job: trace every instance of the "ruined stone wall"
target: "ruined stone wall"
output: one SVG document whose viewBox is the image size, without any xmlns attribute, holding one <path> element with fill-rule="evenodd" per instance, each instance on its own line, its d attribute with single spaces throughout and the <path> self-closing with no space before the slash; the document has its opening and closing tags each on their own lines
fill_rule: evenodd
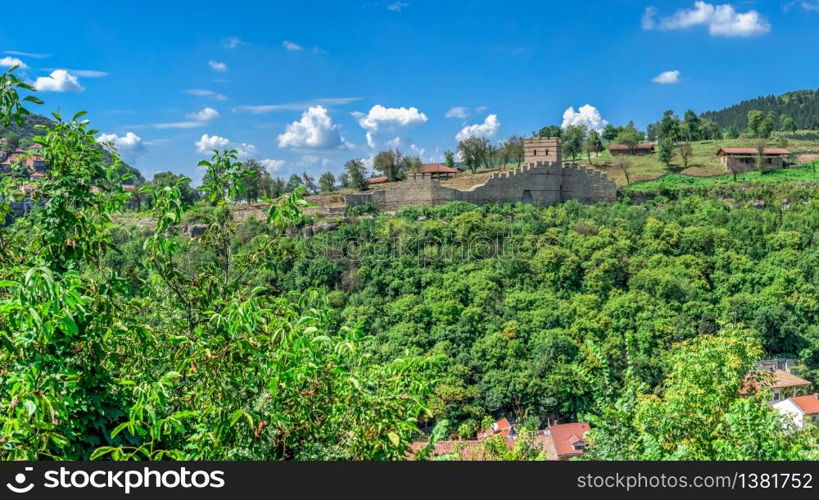
<svg viewBox="0 0 819 500">
<path fill-rule="evenodd" d="M 368 193 L 358 193 L 345 195 L 345 203 L 350 206 L 360 205 L 369 201 L 381 210 L 394 211 L 406 206 L 431 206 L 435 204 L 435 197 L 433 193 L 440 189 L 438 182 L 428 175 L 417 174 L 411 175 L 396 187 L 383 189 L 378 189 Z"/>
<path fill-rule="evenodd" d="M 586 203 L 592 203 L 600 201 L 615 201 L 617 192 L 616 185 L 603 173 L 593 169 L 571 165 L 563 167 L 554 163 L 537 163 L 525 165 L 514 170 L 496 174 L 483 184 L 466 191 L 459 191 L 458 199 L 477 204 L 496 202 L 521 202 L 542 205 L 550 205 L 571 199 L 575 199 Z"/>
<path fill-rule="evenodd" d="M 460 190 L 441 186 L 439 181 L 427 176 L 412 176 L 395 187 L 372 192 L 346 195 L 345 200 L 348 205 L 357 205 L 370 201 L 381 210 L 396 211 L 406 206 L 430 206 L 458 200 L 475 204 L 517 202 L 529 203 L 546 206 L 572 199 L 586 203 L 609 202 L 616 200 L 617 186 L 603 173 L 593 169 L 571 165 L 563 167 L 556 163 L 542 163 L 528 164 L 516 169 L 495 174 L 484 183 L 467 190 Z"/>
</svg>

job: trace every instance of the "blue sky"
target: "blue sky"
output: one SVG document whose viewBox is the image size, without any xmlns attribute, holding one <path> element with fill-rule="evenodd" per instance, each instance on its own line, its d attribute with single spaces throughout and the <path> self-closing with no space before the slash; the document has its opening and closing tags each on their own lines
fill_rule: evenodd
<svg viewBox="0 0 819 500">
<path fill-rule="evenodd" d="M 417 0 L 296 2 L 246 1 L 218 2 L 164 0 L 115 5 L 109 2 L 39 2 L 35 12 L 24 1 L 4 5 L 4 17 L 21 21 L 0 28 L 0 64 L 24 62 L 23 74 L 41 89 L 42 111 L 61 110 L 65 115 L 84 109 L 104 139 L 117 142 L 126 160 L 148 176 L 167 169 L 200 179 L 196 164 L 212 146 L 235 146 L 245 156 L 262 160 L 275 176 L 306 171 L 316 176 L 326 170 L 339 173 L 349 158 L 369 158 L 380 149 L 396 147 L 429 161 L 440 161 L 444 150 L 455 148 L 457 136 L 484 135 L 495 141 L 512 134 L 528 134 L 546 124 L 562 124 L 568 107 L 567 123 L 622 124 L 632 119 L 640 128 L 657 119 L 665 109 L 702 111 L 723 107 L 754 96 L 819 87 L 818 49 L 819 0 L 741 1 L 726 4 L 686 1 L 531 2 L 466 0 L 451 2 Z"/>
</svg>

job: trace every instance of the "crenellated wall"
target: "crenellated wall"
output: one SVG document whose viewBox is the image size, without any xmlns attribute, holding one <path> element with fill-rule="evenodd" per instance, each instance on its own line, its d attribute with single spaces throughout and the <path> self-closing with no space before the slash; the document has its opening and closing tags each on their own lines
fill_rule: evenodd
<svg viewBox="0 0 819 500">
<path fill-rule="evenodd" d="M 355 193 L 344 196 L 347 206 L 359 205 L 369 201 L 382 211 L 395 211 L 407 206 L 430 206 L 458 200 L 476 204 L 512 202 L 521 202 L 542 205 L 550 205 L 563 201 L 574 199 L 585 203 L 610 202 L 616 200 L 617 190 L 616 185 L 603 173 L 594 169 L 572 165 L 563 166 L 553 162 L 529 163 L 516 169 L 495 174 L 482 184 L 466 190 L 462 190 L 441 186 L 439 181 L 427 175 L 414 175 L 401 182 L 398 186 L 366 193 Z"/>
</svg>

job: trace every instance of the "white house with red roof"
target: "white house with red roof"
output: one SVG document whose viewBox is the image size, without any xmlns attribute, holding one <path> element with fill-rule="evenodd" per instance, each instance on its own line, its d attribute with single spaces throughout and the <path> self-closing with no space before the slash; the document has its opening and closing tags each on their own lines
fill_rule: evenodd
<svg viewBox="0 0 819 500">
<path fill-rule="evenodd" d="M 819 422 L 819 398 L 815 392 L 814 394 L 792 397 L 773 404 L 773 407 L 779 411 L 785 418 L 791 419 L 797 429 L 803 429 L 806 425 Z"/>
</svg>

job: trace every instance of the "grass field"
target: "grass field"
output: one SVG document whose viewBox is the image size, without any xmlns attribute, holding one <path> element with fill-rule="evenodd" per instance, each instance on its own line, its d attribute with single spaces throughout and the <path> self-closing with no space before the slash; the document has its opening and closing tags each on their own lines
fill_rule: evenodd
<svg viewBox="0 0 819 500">
<path fill-rule="evenodd" d="M 677 154 L 668 168 L 658 160 L 656 154 L 644 156 L 626 156 L 632 165 L 629 171 L 629 175 L 632 183 L 639 183 L 653 180 L 671 173 L 694 178 L 722 176 L 728 173 L 719 161 L 716 152 L 723 147 L 754 147 L 753 140 L 744 138 L 692 142 L 693 154 L 688 166 L 685 170 Z M 603 171 L 622 188 L 626 186 L 625 176 L 621 170 L 614 166 L 614 158 L 606 151 L 596 157 L 592 157 L 591 165 Z M 789 139 L 786 146 L 795 155 L 811 153 L 819 153 L 819 140 L 799 140 Z M 584 157 L 576 159 L 579 163 L 589 165 L 588 159 Z M 769 147 L 779 147 L 778 141 L 774 139 L 770 141 Z"/>
<path fill-rule="evenodd" d="M 722 184 L 734 184 L 733 175 L 723 175 L 711 177 L 695 177 L 688 175 L 671 173 L 657 179 L 633 184 L 622 189 L 626 192 L 652 192 L 674 190 L 681 190 L 699 187 L 707 187 Z M 757 172 L 748 172 L 737 175 L 737 183 L 778 183 L 819 182 L 819 164 L 812 167 L 802 167 L 771 171 L 761 174 Z"/>
</svg>

